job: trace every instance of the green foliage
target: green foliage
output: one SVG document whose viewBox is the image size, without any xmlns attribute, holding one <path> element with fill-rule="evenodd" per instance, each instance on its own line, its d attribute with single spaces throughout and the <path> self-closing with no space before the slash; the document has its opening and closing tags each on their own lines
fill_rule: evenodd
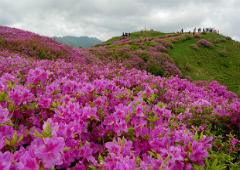
<svg viewBox="0 0 240 170">
<path fill-rule="evenodd" d="M 163 76 L 163 70 L 159 64 L 155 62 L 150 62 L 150 63 L 147 68 L 147 72 L 148 72 L 156 76 Z"/>
<path fill-rule="evenodd" d="M 146 46 L 150 46 L 151 43 L 148 41 L 146 41 L 142 43 L 144 44 L 142 45 Z"/>
<path fill-rule="evenodd" d="M 136 45 L 131 45 L 130 49 L 133 50 L 137 50 L 138 48 L 138 46 Z"/>
<path fill-rule="evenodd" d="M 137 55 L 146 62 L 149 60 L 150 56 L 148 54 L 144 53 L 139 54 L 139 52 Z"/>
<path fill-rule="evenodd" d="M 220 56 L 225 57 L 227 56 L 227 54 L 225 50 L 220 50 L 222 51 L 219 51 Z"/>
<path fill-rule="evenodd" d="M 188 40 L 195 38 L 191 35 L 187 34 L 185 36 L 187 41 Z"/>
<path fill-rule="evenodd" d="M 232 40 L 232 38 L 228 36 L 227 35 L 226 40 Z"/>
</svg>

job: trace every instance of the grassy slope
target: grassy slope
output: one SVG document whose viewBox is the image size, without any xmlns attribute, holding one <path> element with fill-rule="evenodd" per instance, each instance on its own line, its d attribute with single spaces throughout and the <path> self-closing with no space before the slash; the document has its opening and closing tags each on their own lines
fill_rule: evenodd
<svg viewBox="0 0 240 170">
<path fill-rule="evenodd" d="M 215 40 L 217 38 L 225 38 L 221 35 L 213 34 L 210 33 L 205 35 L 201 35 L 203 39 L 205 39 L 213 43 L 214 47 L 213 48 L 199 47 L 198 51 L 192 48 L 190 44 L 196 44 L 199 39 L 195 38 L 179 43 L 174 43 L 174 48 L 169 54 L 174 60 L 177 66 L 181 69 L 183 76 L 190 76 L 194 80 L 217 81 L 221 84 L 227 86 L 228 90 L 235 92 L 236 94 L 240 96 L 240 44 L 232 40 L 216 43 Z M 226 57 L 221 56 L 218 52 L 224 49 L 227 53 Z"/>
<path fill-rule="evenodd" d="M 169 53 L 174 60 L 176 64 L 181 70 L 184 78 L 186 76 L 190 76 L 194 80 L 217 81 L 221 84 L 227 86 L 227 90 L 235 92 L 240 97 L 240 43 L 232 40 L 222 41 L 218 43 L 214 42 L 216 38 L 225 38 L 225 36 L 209 33 L 205 35 L 201 34 L 202 38 L 195 38 L 187 40 L 183 42 L 178 42 L 174 43 L 174 49 L 170 50 Z M 142 37 L 157 37 L 167 34 L 155 31 L 144 31 L 143 33 L 137 32 L 131 33 L 130 39 L 138 39 Z M 197 44 L 198 39 L 205 39 L 213 43 L 214 47 L 210 48 L 202 47 L 200 46 L 198 51 L 192 48 L 190 44 Z M 226 57 L 221 56 L 218 52 L 224 49 L 227 53 Z M 111 44 L 115 41 L 118 41 L 120 37 L 116 37 L 107 41 Z M 116 45 L 115 49 L 116 48 L 121 48 L 121 45 Z M 115 48 L 112 45 L 111 48 Z"/>
</svg>

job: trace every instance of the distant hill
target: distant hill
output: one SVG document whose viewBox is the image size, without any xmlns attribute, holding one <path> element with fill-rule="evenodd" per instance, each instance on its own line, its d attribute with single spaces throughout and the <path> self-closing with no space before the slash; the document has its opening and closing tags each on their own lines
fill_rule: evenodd
<svg viewBox="0 0 240 170">
<path fill-rule="evenodd" d="M 81 47 L 86 48 L 96 45 L 94 44 L 98 44 L 102 42 L 102 41 L 98 39 L 95 37 L 89 37 L 85 36 L 77 37 L 71 36 L 55 37 L 55 36 L 51 38 L 53 38 L 57 41 L 63 44 L 74 47 Z"/>
</svg>

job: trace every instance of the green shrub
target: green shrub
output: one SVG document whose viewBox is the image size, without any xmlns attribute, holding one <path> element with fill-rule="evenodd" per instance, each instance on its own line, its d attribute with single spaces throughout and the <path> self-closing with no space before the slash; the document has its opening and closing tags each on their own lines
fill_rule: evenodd
<svg viewBox="0 0 240 170">
<path fill-rule="evenodd" d="M 194 37 L 192 35 L 186 34 L 185 36 L 186 40 L 192 39 Z"/>
<path fill-rule="evenodd" d="M 225 50 L 220 50 L 222 51 L 219 51 L 220 56 L 225 57 L 227 56 L 227 54 Z"/>
<path fill-rule="evenodd" d="M 144 47 L 146 46 L 140 45 L 137 47 L 143 50 L 147 47 Z"/>
<path fill-rule="evenodd" d="M 140 54 L 140 56 L 138 53 L 138 56 L 146 62 L 149 60 L 150 56 L 146 54 L 142 53 L 144 54 Z"/>
<path fill-rule="evenodd" d="M 185 68 L 186 70 L 190 71 L 192 67 L 189 63 L 186 63 Z"/>
<path fill-rule="evenodd" d="M 156 76 L 163 76 L 163 70 L 160 65 L 156 62 L 149 62 L 147 69 L 147 73 L 148 72 Z"/>
<path fill-rule="evenodd" d="M 148 41 L 144 41 L 146 42 L 143 42 L 144 47 L 145 46 L 149 46 L 151 43 Z"/>
<path fill-rule="evenodd" d="M 150 45 L 151 47 L 155 47 L 157 45 L 155 43 L 151 43 Z"/>
<path fill-rule="evenodd" d="M 226 37 L 226 40 L 232 40 L 232 38 L 230 37 Z"/>
<path fill-rule="evenodd" d="M 136 45 L 131 45 L 130 49 L 137 50 L 138 48 L 138 46 Z"/>
</svg>

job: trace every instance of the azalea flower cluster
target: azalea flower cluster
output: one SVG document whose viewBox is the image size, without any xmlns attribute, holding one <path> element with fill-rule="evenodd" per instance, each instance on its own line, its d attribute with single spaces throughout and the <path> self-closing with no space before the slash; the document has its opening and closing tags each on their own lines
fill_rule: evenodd
<svg viewBox="0 0 240 170">
<path fill-rule="evenodd" d="M 213 44 L 210 42 L 204 39 L 200 39 L 197 43 L 199 45 L 201 45 L 205 47 L 213 47 Z"/>
<path fill-rule="evenodd" d="M 199 49 L 197 44 L 191 44 L 190 46 L 196 50 L 200 50 Z"/>
<path fill-rule="evenodd" d="M 195 33 L 194 38 L 200 38 L 202 36 L 200 34 L 196 34 Z"/>
<path fill-rule="evenodd" d="M 220 42 L 220 40 L 221 39 L 217 38 L 216 37 L 215 42 L 219 43 L 217 42 Z"/>
<path fill-rule="evenodd" d="M 113 63 L 106 66 L 99 64 L 91 64 L 81 67 L 75 63 L 68 63 L 60 59 L 55 61 L 45 60 L 35 60 L 17 56 L 13 57 L 0 57 L 0 108 L 0 168 L 5 169 L 53 169 L 85 169 L 89 168 L 94 169 L 156 169 L 182 169 L 193 170 L 198 166 L 205 166 L 204 159 L 208 157 L 208 149 L 212 147 L 211 142 L 214 138 L 204 133 L 205 126 L 191 126 L 190 120 L 195 121 L 200 117 L 206 122 L 210 120 L 203 116 L 207 113 L 211 117 L 229 117 L 229 126 L 235 127 L 239 125 L 239 119 L 240 101 L 234 93 L 226 91 L 225 87 L 221 86 L 215 82 L 208 84 L 201 83 L 195 84 L 177 77 L 164 78 L 159 76 L 149 75 L 145 72 L 136 69 L 126 70 L 121 64 Z M 232 138 L 232 150 L 238 141 Z"/>
</svg>

